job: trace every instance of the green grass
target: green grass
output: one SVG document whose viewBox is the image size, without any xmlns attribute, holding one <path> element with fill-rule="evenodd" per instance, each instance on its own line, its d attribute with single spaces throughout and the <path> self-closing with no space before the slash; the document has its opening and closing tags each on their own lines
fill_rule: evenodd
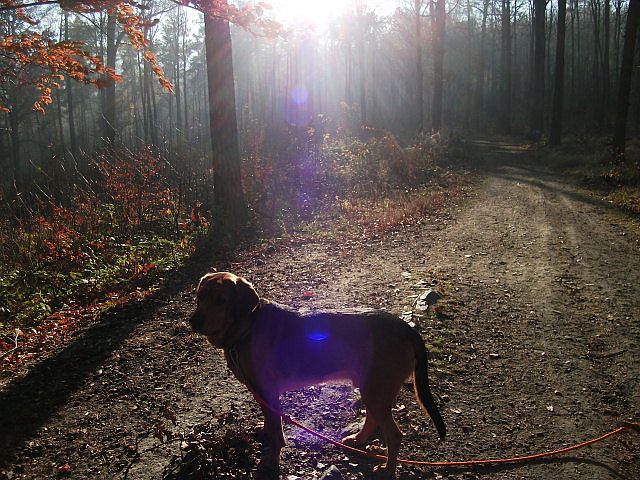
<svg viewBox="0 0 640 480">
<path fill-rule="evenodd" d="M 154 236 L 134 240 L 129 243 L 119 243 L 114 239 L 102 241 L 100 249 L 91 248 L 88 242 L 74 251 L 82 260 L 66 265 L 59 260 L 32 257 L 28 263 L 24 261 L 10 269 L 0 267 L 0 336 L 5 337 L 18 328 L 23 330 L 38 326 L 54 312 L 105 300 L 111 296 L 162 282 L 166 274 L 180 266 L 192 251 L 195 238 L 191 235 L 175 240 Z"/>
</svg>

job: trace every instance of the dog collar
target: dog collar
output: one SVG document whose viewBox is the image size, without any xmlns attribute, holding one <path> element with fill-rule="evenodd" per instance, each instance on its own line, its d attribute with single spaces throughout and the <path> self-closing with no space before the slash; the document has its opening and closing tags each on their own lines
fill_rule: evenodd
<svg viewBox="0 0 640 480">
<path fill-rule="evenodd" d="M 246 385 L 247 385 L 243 372 L 238 360 L 238 356 L 237 347 L 246 341 L 251 337 L 251 328 L 256 317 L 264 302 L 260 300 L 254 309 L 249 313 L 247 321 L 242 323 L 246 326 L 244 332 L 239 332 L 233 331 L 228 333 L 223 340 L 223 345 L 222 345 L 226 361 L 229 368 L 239 381 Z"/>
<path fill-rule="evenodd" d="M 238 359 L 238 354 L 235 344 L 234 346 L 224 349 L 225 358 L 227 365 L 237 379 L 242 383 L 246 385 L 247 383 Z"/>
</svg>

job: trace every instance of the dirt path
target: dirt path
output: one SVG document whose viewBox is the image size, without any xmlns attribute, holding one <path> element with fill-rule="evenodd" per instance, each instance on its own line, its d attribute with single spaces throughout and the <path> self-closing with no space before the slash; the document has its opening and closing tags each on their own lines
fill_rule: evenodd
<svg viewBox="0 0 640 480">
<path fill-rule="evenodd" d="M 405 436 L 401 455 L 406 458 L 445 460 L 510 456 L 558 448 L 605 433 L 625 418 L 640 419 L 640 239 L 638 223 L 583 195 L 557 177 L 534 168 L 516 145 L 478 143 L 488 174 L 472 198 L 413 227 L 372 240 L 344 245 L 339 230 L 312 243 L 280 242 L 258 254 L 248 254 L 214 265 L 249 277 L 265 297 L 302 308 L 368 305 L 399 313 L 410 311 L 417 295 L 432 286 L 445 296 L 434 311 L 417 318 L 432 353 L 431 382 L 449 430 L 447 441 L 439 442 L 430 421 L 417 407 L 410 387 L 401 392 L 395 415 Z M 207 265 L 197 271 L 189 270 L 174 289 L 98 323 L 25 375 L 5 376 L 0 391 L 0 478 L 52 478 L 68 467 L 68 478 L 184 478 L 199 467 L 203 478 L 247 478 L 253 476 L 257 448 L 252 430 L 259 413 L 246 390 L 230 376 L 220 355 L 191 333 L 184 321 L 191 310 L 193 281 Z M 640 435 L 626 434 L 556 461 L 481 470 L 432 470 L 400 466 L 399 478 L 564 478 L 640 478 Z M 347 385 L 319 387 L 285 395 L 285 409 L 298 419 L 337 438 L 342 427 L 362 418 L 356 396 Z M 282 477 L 288 480 L 319 478 L 330 465 L 336 465 L 345 479 L 366 479 L 370 465 L 360 457 L 349 457 L 293 428 L 286 428 L 289 441 L 282 463 Z M 199 446 L 208 446 L 197 459 L 192 455 Z"/>
</svg>

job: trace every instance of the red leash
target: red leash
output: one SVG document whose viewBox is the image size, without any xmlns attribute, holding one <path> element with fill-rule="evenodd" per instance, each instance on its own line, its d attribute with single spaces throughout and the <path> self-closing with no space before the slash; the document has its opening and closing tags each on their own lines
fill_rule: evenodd
<svg viewBox="0 0 640 480">
<path fill-rule="evenodd" d="M 591 445 L 628 430 L 634 430 L 640 433 L 640 423 L 634 422 L 623 422 L 619 427 L 603 435 L 584 442 L 560 449 L 531 455 L 513 457 L 502 459 L 483 459 L 460 461 L 424 461 L 401 459 L 397 459 L 398 463 L 413 465 L 436 467 L 452 467 L 475 466 L 516 463 L 521 463 L 533 460 L 564 454 Z M 371 453 L 345 444 L 335 440 L 304 425 L 287 415 L 282 415 L 283 421 L 288 424 L 293 425 L 317 437 L 343 449 L 369 457 L 380 460 L 386 460 L 386 456 Z"/>
<path fill-rule="evenodd" d="M 397 459 L 398 463 L 413 465 L 436 467 L 456 467 L 522 463 L 534 460 L 565 454 L 605 440 L 620 433 L 630 430 L 640 433 L 640 422 L 625 421 L 613 430 L 598 437 L 567 447 L 546 452 L 536 454 L 499 459 L 482 459 L 458 461 L 425 461 L 402 459 Z M 259 403 L 281 417 L 284 423 L 295 426 L 322 440 L 347 451 L 386 462 L 387 456 L 372 453 L 343 443 L 310 428 L 284 413 L 274 408 L 263 400 L 250 386 L 249 389 Z"/>
<path fill-rule="evenodd" d="M 482 459 L 459 461 L 423 461 L 403 459 L 397 459 L 398 463 L 413 465 L 436 467 L 457 467 L 523 463 L 534 460 L 565 454 L 605 440 L 620 433 L 630 430 L 640 433 L 640 422 L 624 421 L 615 429 L 598 437 L 567 447 L 537 454 L 519 456 L 501 459 Z M 251 386 L 245 383 L 250 392 L 259 404 L 282 418 L 283 423 L 295 426 L 322 440 L 347 451 L 386 462 L 387 456 L 372 453 L 343 443 L 308 427 L 267 403 Z M 233 354 L 231 358 L 233 362 Z"/>
</svg>

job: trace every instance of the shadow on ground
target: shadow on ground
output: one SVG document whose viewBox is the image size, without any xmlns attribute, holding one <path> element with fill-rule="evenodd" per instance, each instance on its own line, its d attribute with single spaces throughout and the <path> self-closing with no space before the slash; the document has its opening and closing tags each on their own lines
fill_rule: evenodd
<svg viewBox="0 0 640 480">
<path fill-rule="evenodd" d="M 479 155 L 477 162 L 482 167 L 485 174 L 516 182 L 529 184 L 534 187 L 561 194 L 573 200 L 610 211 L 620 213 L 620 207 L 587 192 L 574 177 L 563 177 L 558 173 L 550 170 L 536 161 L 529 144 L 523 140 L 503 138 L 496 140 L 474 139 L 469 142 L 475 148 Z"/>
<path fill-rule="evenodd" d="M 205 248 L 187 260 L 183 267 L 171 274 L 171 279 L 151 296 L 138 302 L 130 303 L 114 311 L 103 314 L 90 326 L 80 333 L 59 351 L 33 366 L 26 375 L 11 381 L 0 393 L 0 467 L 6 467 L 25 444 L 37 435 L 39 430 L 68 402 L 70 396 L 80 389 L 91 373 L 99 368 L 135 329 L 152 319 L 154 315 L 170 298 L 185 289 L 208 270 L 213 261 L 224 262 L 232 252 L 214 253 Z"/>
</svg>

